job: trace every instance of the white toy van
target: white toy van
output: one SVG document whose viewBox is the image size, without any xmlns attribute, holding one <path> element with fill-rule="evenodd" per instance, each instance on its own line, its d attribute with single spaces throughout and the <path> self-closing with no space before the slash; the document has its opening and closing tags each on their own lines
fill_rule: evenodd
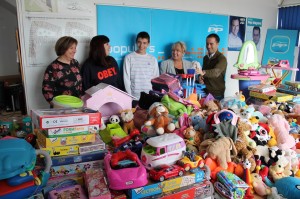
<svg viewBox="0 0 300 199">
<path fill-rule="evenodd" d="M 186 145 L 183 139 L 179 136 L 173 133 L 167 133 L 162 135 L 154 137 L 147 139 L 146 144 L 143 146 L 141 154 L 141 159 L 146 168 L 151 168 L 156 167 L 163 164 L 167 164 L 170 165 L 175 163 L 175 162 L 183 157 L 183 154 L 186 150 Z"/>
</svg>

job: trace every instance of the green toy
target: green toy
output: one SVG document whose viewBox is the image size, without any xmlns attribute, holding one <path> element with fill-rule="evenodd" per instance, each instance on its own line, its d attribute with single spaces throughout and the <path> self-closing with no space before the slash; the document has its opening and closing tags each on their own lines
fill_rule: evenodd
<svg viewBox="0 0 300 199">
<path fill-rule="evenodd" d="M 164 106 L 168 108 L 170 114 L 176 117 L 176 118 L 180 116 L 184 113 L 188 113 L 186 114 L 190 115 L 193 109 L 194 108 L 190 105 L 186 106 L 183 104 L 179 102 L 177 102 L 171 98 L 167 95 L 164 95 L 161 101 L 161 102 Z"/>
<path fill-rule="evenodd" d="M 238 70 L 250 70 L 257 69 L 261 67 L 261 65 L 258 61 L 257 51 L 256 46 L 254 42 L 249 40 L 249 41 L 244 42 L 239 54 L 237 63 L 233 65 L 235 66 L 234 67 L 238 68 Z"/>
</svg>

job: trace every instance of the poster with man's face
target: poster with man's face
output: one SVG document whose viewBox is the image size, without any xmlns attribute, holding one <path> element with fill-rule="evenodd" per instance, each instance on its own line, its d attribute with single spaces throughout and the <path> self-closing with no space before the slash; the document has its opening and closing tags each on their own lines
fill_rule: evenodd
<svg viewBox="0 0 300 199">
<path fill-rule="evenodd" d="M 228 51 L 239 51 L 241 48 L 245 38 L 245 27 L 246 19 L 245 17 L 231 16 L 230 15 L 229 22 L 229 27 L 228 46 Z"/>
<path fill-rule="evenodd" d="M 261 33 L 262 23 L 262 19 L 252 18 L 247 18 L 246 35 L 246 41 L 250 40 L 254 42 L 256 46 L 258 51 L 260 50 L 261 42 Z"/>
</svg>

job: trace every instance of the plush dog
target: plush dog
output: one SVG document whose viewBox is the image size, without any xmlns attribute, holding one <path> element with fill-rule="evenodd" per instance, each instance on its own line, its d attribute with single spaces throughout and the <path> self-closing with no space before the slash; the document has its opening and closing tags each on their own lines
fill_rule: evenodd
<svg viewBox="0 0 300 199">
<path fill-rule="evenodd" d="M 234 156 L 238 155 L 234 144 L 231 138 L 225 137 L 220 137 L 220 138 L 214 141 L 212 140 L 207 140 L 203 141 L 200 145 L 201 148 L 206 148 L 206 150 L 207 156 L 217 161 L 218 165 L 222 167 L 223 169 L 227 169 L 228 168 L 228 164 L 227 163 L 231 162 L 231 149 L 232 151 Z"/>
<path fill-rule="evenodd" d="M 176 124 L 172 123 L 172 119 L 168 117 L 169 112 L 167 108 L 161 103 L 159 102 L 154 102 L 150 107 L 148 112 L 150 117 L 148 121 L 145 122 L 145 125 L 149 126 L 153 125 L 155 130 L 157 134 L 161 135 L 165 133 L 166 132 L 170 132 L 174 131 L 175 127 L 175 125 Z"/>
<path fill-rule="evenodd" d="M 123 110 L 120 112 L 122 121 L 123 123 L 123 129 L 127 134 L 131 134 L 129 133 L 136 128 L 134 124 L 134 112 L 137 110 L 134 108 L 130 109 L 127 109 Z"/>
</svg>

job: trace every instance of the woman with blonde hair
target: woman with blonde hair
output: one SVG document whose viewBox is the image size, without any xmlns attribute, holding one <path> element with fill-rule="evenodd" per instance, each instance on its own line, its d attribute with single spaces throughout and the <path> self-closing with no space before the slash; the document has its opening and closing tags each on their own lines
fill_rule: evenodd
<svg viewBox="0 0 300 199">
<path fill-rule="evenodd" d="M 172 57 L 169 59 L 162 62 L 161 61 L 160 74 L 166 73 L 175 74 L 187 74 L 187 70 L 189 69 L 193 69 L 193 63 L 190 61 L 183 59 L 183 57 L 186 51 L 186 46 L 184 42 L 178 41 L 172 45 Z"/>
</svg>

